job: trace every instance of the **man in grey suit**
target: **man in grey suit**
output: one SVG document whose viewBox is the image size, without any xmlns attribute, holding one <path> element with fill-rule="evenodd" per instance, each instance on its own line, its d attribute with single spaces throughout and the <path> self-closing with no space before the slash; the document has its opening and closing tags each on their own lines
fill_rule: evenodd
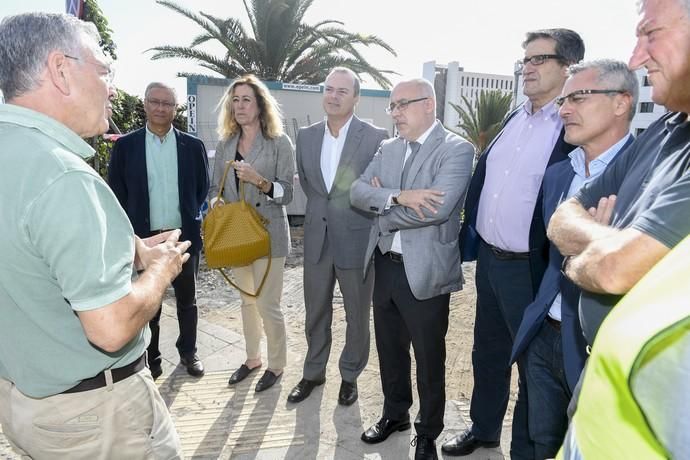
<svg viewBox="0 0 690 460">
<path fill-rule="evenodd" d="M 447 331 L 450 293 L 461 289 L 462 279 L 458 242 L 460 223 L 459 211 L 463 204 L 472 169 L 474 149 L 470 143 L 445 129 L 435 118 L 436 102 L 433 86 L 423 78 L 400 82 L 393 90 L 389 110 L 399 131 L 399 137 L 383 143 L 379 151 L 360 178 L 352 184 L 351 201 L 354 206 L 377 214 L 366 253 L 367 269 L 373 258 L 375 269 L 374 294 L 374 321 L 384 399 L 382 418 L 362 434 L 362 441 L 369 443 L 383 442 L 392 432 L 407 430 L 410 426 L 408 410 L 412 404 L 410 342 L 415 352 L 420 411 L 414 425 L 417 435 L 413 443 L 416 447 L 415 459 L 437 459 L 435 440 L 442 431 L 445 401 L 445 335 Z"/>
<path fill-rule="evenodd" d="M 350 207 L 349 192 L 352 182 L 362 173 L 373 157 L 381 141 L 388 137 L 387 131 L 360 120 L 353 113 L 359 99 L 360 83 L 356 74 L 349 69 L 338 67 L 331 71 L 325 82 L 323 105 L 328 119 L 298 131 L 296 145 L 297 165 L 301 185 L 307 197 L 304 230 L 304 289 L 306 316 L 305 332 L 309 349 L 304 364 L 303 377 L 288 396 L 288 401 L 295 403 L 304 400 L 315 387 L 324 383 L 326 367 L 331 345 L 332 301 L 336 278 L 342 293 L 347 323 L 346 342 L 340 357 L 339 366 L 342 379 L 338 401 L 342 405 L 352 405 L 358 398 L 356 380 L 367 364 L 370 345 L 369 322 L 374 276 L 361 277 L 368 235 L 373 223 L 373 214 Z"/>
</svg>

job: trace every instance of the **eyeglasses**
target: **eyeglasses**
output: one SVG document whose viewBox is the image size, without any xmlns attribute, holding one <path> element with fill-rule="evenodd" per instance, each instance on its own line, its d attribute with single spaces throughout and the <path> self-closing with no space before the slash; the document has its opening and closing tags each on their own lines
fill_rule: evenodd
<svg viewBox="0 0 690 460">
<path fill-rule="evenodd" d="M 396 108 L 401 112 L 405 111 L 409 104 L 429 99 L 429 97 L 422 97 L 415 99 L 409 100 L 403 99 L 397 102 L 391 102 L 389 106 L 385 110 L 388 115 L 392 114 Z"/>
<path fill-rule="evenodd" d="M 571 103 L 577 104 L 582 102 L 588 98 L 581 97 L 585 95 L 596 94 L 624 94 L 628 92 L 624 90 L 608 89 L 583 89 L 581 90 L 573 91 L 568 95 L 556 98 L 555 103 L 559 107 L 563 105 L 566 100 Z"/>
<path fill-rule="evenodd" d="M 154 99 L 146 98 L 145 101 L 154 107 L 160 107 L 169 110 L 173 109 L 176 105 L 176 103 Z"/>
<path fill-rule="evenodd" d="M 524 67 L 527 63 L 531 63 L 532 65 L 537 66 L 544 64 L 548 59 L 553 59 L 565 61 L 565 59 L 563 56 L 556 54 L 540 54 L 532 56 L 523 58 L 519 63 L 521 68 L 525 68 Z"/>
<path fill-rule="evenodd" d="M 65 54 L 64 55 L 66 58 L 87 63 L 100 68 L 106 73 L 101 75 L 105 77 L 108 84 L 112 84 L 115 76 L 115 71 L 111 66 L 107 65 L 97 62 L 86 60 L 82 58 L 77 57 Z"/>
</svg>

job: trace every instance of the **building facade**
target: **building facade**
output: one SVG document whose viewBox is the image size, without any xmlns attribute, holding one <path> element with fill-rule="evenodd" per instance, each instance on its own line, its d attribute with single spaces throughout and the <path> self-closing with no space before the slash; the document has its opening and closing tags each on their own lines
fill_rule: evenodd
<svg viewBox="0 0 690 460">
<path fill-rule="evenodd" d="M 437 98 L 437 118 L 443 121 L 444 125 L 455 130 L 459 121 L 458 112 L 451 106 L 450 102 L 463 106 L 462 98 L 465 97 L 473 107 L 481 91 L 492 91 L 497 90 L 513 95 L 515 81 L 513 75 L 503 75 L 473 72 L 468 72 L 455 61 L 451 62 L 446 65 L 438 64 L 434 61 L 430 61 L 423 64 L 423 77 L 434 84 Z"/>
</svg>

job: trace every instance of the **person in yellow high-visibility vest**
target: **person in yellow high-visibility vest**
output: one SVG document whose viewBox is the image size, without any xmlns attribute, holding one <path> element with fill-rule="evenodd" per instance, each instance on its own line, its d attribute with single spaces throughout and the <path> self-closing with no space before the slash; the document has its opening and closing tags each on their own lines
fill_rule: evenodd
<svg viewBox="0 0 690 460">
<path fill-rule="evenodd" d="M 690 409 L 690 238 L 686 238 L 645 276 L 612 311 L 602 324 L 589 359 L 578 404 L 559 457 L 567 459 L 626 459 L 687 458 L 690 453 L 690 420 L 687 416 Z"/>
</svg>

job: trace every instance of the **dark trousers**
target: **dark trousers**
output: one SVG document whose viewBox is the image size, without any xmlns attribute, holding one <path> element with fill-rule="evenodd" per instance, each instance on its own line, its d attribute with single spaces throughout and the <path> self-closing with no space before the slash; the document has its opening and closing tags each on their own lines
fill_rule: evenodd
<svg viewBox="0 0 690 460">
<path fill-rule="evenodd" d="M 196 340 L 198 315 L 196 301 L 196 282 L 199 266 L 199 253 L 192 255 L 183 266 L 181 272 L 172 283 L 175 292 L 179 333 L 176 346 L 181 357 L 192 358 L 196 352 Z M 159 324 L 162 310 L 160 307 L 158 311 L 149 322 L 151 333 L 151 341 L 147 350 L 149 368 L 161 366 L 162 359 L 159 347 L 160 328 Z"/>
<path fill-rule="evenodd" d="M 571 396 L 565 375 L 562 347 L 561 333 L 552 325 L 545 321 L 540 330 L 531 342 L 526 351 L 526 368 L 528 396 L 529 432 L 534 445 L 536 459 L 554 458 L 563 442 L 568 424 L 567 409 Z"/>
<path fill-rule="evenodd" d="M 476 266 L 476 281 L 477 301 L 472 358 L 474 378 L 470 415 L 473 423 L 472 432 L 477 439 L 488 441 L 496 441 L 500 439 L 502 423 L 509 399 L 511 370 L 509 364 L 514 337 L 520 325 L 525 307 L 534 300 L 529 263 L 528 259 L 516 259 L 506 260 L 497 258 L 486 243 L 481 241 Z M 520 376 L 519 392 L 514 413 L 512 427 L 511 458 L 533 458 L 533 446 L 529 438 L 526 390 L 523 359 L 517 361 Z"/>
<path fill-rule="evenodd" d="M 395 420 L 406 419 L 412 402 L 410 343 L 414 350 L 417 369 L 417 384 L 420 403 L 420 411 L 415 421 L 416 434 L 436 439 L 443 429 L 445 402 L 445 337 L 448 326 L 450 294 L 444 294 L 425 300 L 417 300 L 410 290 L 403 263 L 396 262 L 381 254 L 377 248 L 375 258 L 375 275 L 373 301 L 376 343 L 380 364 L 380 370 L 384 399 L 383 416 Z"/>
</svg>

